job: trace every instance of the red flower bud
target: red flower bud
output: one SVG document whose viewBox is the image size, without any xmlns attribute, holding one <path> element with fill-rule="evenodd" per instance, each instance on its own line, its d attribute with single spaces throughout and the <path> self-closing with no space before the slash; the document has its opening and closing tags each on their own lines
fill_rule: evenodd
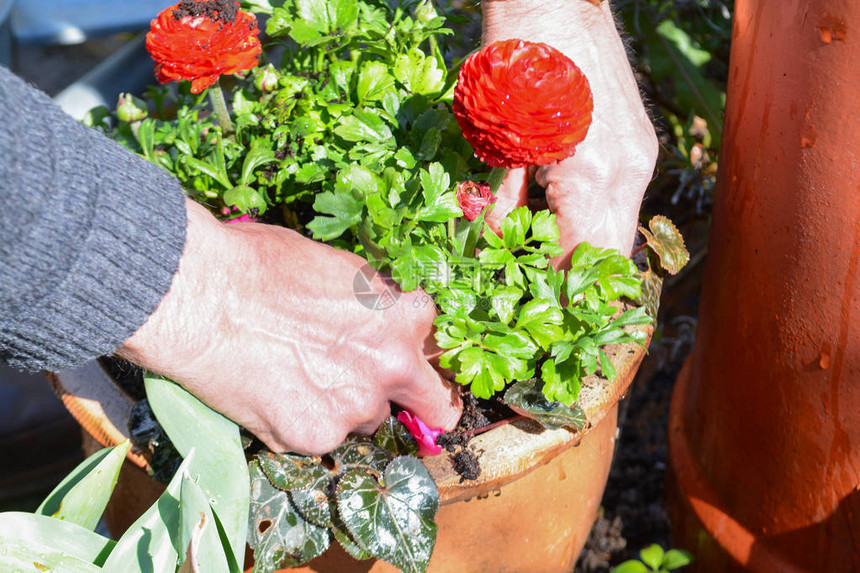
<svg viewBox="0 0 860 573">
<path fill-rule="evenodd" d="M 259 31 L 255 16 L 239 9 L 239 3 L 232 0 L 182 0 L 181 2 L 162 11 L 151 23 L 151 30 L 146 37 L 146 47 L 155 61 L 155 75 L 160 83 L 181 80 L 190 80 L 192 93 L 199 93 L 216 82 L 220 75 L 229 75 L 255 67 L 262 50 L 258 37 Z"/>
<path fill-rule="evenodd" d="M 572 156 L 576 147 L 585 137 L 591 122 L 593 102 L 588 81 L 573 61 L 557 50 L 547 45 L 514 39 L 490 44 L 468 58 L 461 67 L 454 94 L 453 111 L 463 133 L 474 149 L 476 156 L 491 166 L 512 168 L 530 165 L 547 165 Z"/>
<path fill-rule="evenodd" d="M 493 204 L 496 200 L 489 186 L 470 181 L 459 184 L 456 194 L 457 203 L 463 211 L 465 219 L 473 221 L 479 217 L 486 207 Z"/>
</svg>

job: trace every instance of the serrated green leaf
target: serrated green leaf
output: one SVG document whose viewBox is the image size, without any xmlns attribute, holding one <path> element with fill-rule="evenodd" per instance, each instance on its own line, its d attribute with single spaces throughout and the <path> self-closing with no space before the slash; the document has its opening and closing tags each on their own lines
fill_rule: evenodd
<svg viewBox="0 0 860 573">
<path fill-rule="evenodd" d="M 383 119 L 374 113 L 356 109 L 352 115 L 340 117 L 339 125 L 332 131 L 347 141 L 354 142 L 377 142 L 385 144 L 393 145 L 394 137 L 390 129 Z"/>
<path fill-rule="evenodd" d="M 394 85 L 394 79 L 388 71 L 388 67 L 380 62 L 372 61 L 364 63 L 360 69 L 356 88 L 359 101 L 362 105 L 367 101 L 373 101 L 381 99 L 385 92 Z"/>
<path fill-rule="evenodd" d="M 580 361 L 575 357 L 562 362 L 554 359 L 546 359 L 541 366 L 541 378 L 544 383 L 543 392 L 547 400 L 551 402 L 560 402 L 570 407 L 577 401 L 581 387 L 583 373 L 580 366 Z"/>
<path fill-rule="evenodd" d="M 361 217 L 364 206 L 362 202 L 348 193 L 323 192 L 316 195 L 314 203 L 314 208 L 317 212 L 332 215 L 331 217 L 317 216 L 308 224 L 308 228 L 312 231 L 315 239 L 325 241 L 335 239 L 352 226 L 357 224 L 361 221 Z"/>
<path fill-rule="evenodd" d="M 569 426 L 582 430 L 587 422 L 585 414 L 578 405 L 568 406 L 556 401 L 548 401 L 543 392 L 544 382 L 535 378 L 516 382 L 507 389 L 504 396 L 504 402 L 515 411 L 520 414 L 534 419 L 541 423 L 545 428 L 554 429 Z"/>
<path fill-rule="evenodd" d="M 412 48 L 408 52 L 397 57 L 395 61 L 394 70 L 395 77 L 410 91 L 417 94 L 434 95 L 438 93 L 445 87 L 445 70 L 439 67 L 437 60 L 433 57 L 427 57 L 417 48 Z"/>
<path fill-rule="evenodd" d="M 559 230 L 556 221 L 556 215 L 546 210 L 542 210 L 535 213 L 531 225 L 531 239 L 542 242 L 558 242 L 560 238 Z"/>
<path fill-rule="evenodd" d="M 501 226 L 504 245 L 508 248 L 513 250 L 524 246 L 526 233 L 532 221 L 532 215 L 530 210 L 525 206 L 515 208 L 502 221 Z"/>
<path fill-rule="evenodd" d="M 281 454 L 265 451 L 257 454 L 256 459 L 261 470 L 275 487 L 284 491 L 289 491 L 308 488 L 323 474 L 328 474 L 328 470 L 322 465 L 320 457 L 287 453 Z"/>
<path fill-rule="evenodd" d="M 470 390 L 477 398 L 489 398 L 496 392 L 504 389 L 505 381 L 503 372 L 496 370 L 487 358 L 485 351 L 476 347 L 471 347 L 463 349 L 456 355 L 459 362 L 459 370 L 454 379 L 459 383 L 470 386 Z"/>
<path fill-rule="evenodd" d="M 490 295 L 491 304 L 492 308 L 502 323 L 509 324 L 515 315 L 517 305 L 522 298 L 524 293 L 522 289 L 514 286 L 503 286 L 496 287 Z"/>
<path fill-rule="evenodd" d="M 266 573 L 279 569 L 298 566 L 323 553 L 330 546 L 330 534 L 328 529 L 317 526 L 305 520 L 294 508 L 287 493 L 274 487 L 255 461 L 250 464 L 251 487 L 250 492 L 249 537 L 248 541 L 254 553 L 255 564 L 254 573 Z"/>
<path fill-rule="evenodd" d="M 650 231 L 640 227 L 640 231 L 646 238 L 648 246 L 659 256 L 661 266 L 669 273 L 675 276 L 689 261 L 690 255 L 684 244 L 683 237 L 669 218 L 659 215 L 652 218 L 649 224 Z"/>
<path fill-rule="evenodd" d="M 408 573 L 421 573 L 426 570 L 435 544 L 437 530 L 434 517 L 439 505 L 438 491 L 432 477 L 420 461 L 411 457 L 399 457 L 390 462 L 380 480 L 364 472 L 350 471 L 340 479 L 337 490 L 337 505 L 339 513 L 351 534 L 376 557 L 392 564 Z"/>
</svg>

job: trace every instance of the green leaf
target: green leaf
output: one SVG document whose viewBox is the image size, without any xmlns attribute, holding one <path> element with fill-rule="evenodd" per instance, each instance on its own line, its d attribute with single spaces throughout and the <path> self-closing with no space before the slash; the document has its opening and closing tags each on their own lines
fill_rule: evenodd
<svg viewBox="0 0 860 573">
<path fill-rule="evenodd" d="M 549 348 L 551 344 L 562 339 L 565 336 L 561 326 L 564 316 L 556 301 L 544 299 L 533 299 L 522 307 L 516 322 L 516 328 L 526 330 L 543 348 Z"/>
<path fill-rule="evenodd" d="M 14 544 L 20 544 L 40 554 L 46 551 L 57 552 L 101 567 L 114 546 L 114 541 L 72 523 L 58 520 L 44 515 L 19 512 L 0 512 L 0 551 L 4 548 L 9 548 Z M 10 553 L 3 554 L 8 557 Z M 110 450 L 102 450 L 109 453 Z"/>
<path fill-rule="evenodd" d="M 364 207 L 361 201 L 353 197 L 351 193 L 343 193 L 326 192 L 315 195 L 314 208 L 317 212 L 332 215 L 331 217 L 317 216 L 308 224 L 308 228 L 312 231 L 315 239 L 323 241 L 328 241 L 336 238 L 352 226 L 360 223 L 362 212 Z"/>
<path fill-rule="evenodd" d="M 535 213 L 531 225 L 531 238 L 536 241 L 557 243 L 560 238 L 559 230 L 556 221 L 556 215 L 546 210 L 542 210 Z"/>
<path fill-rule="evenodd" d="M 666 552 L 662 561 L 662 568 L 669 571 L 686 566 L 693 562 L 693 555 L 687 551 L 675 549 L 671 549 Z"/>
<path fill-rule="evenodd" d="M 516 382 L 507 389 L 504 396 L 504 402 L 516 412 L 536 420 L 548 429 L 555 429 L 567 426 L 571 426 L 581 430 L 585 425 L 587 420 L 585 415 L 578 405 L 568 406 L 560 402 L 547 400 L 543 392 L 544 382 L 538 379 L 533 378 Z"/>
<path fill-rule="evenodd" d="M 383 119 L 376 114 L 369 111 L 365 111 L 357 109 L 349 116 L 342 116 L 339 125 L 332 131 L 347 141 L 354 142 L 360 142 L 364 141 L 386 143 L 393 147 L 394 143 L 394 137 L 390 129 L 385 123 Z"/>
<path fill-rule="evenodd" d="M 364 63 L 359 72 L 357 87 L 357 94 L 359 99 L 359 103 L 363 105 L 367 101 L 379 100 L 388 89 L 392 87 L 394 83 L 394 79 L 388 72 L 388 67 L 380 62 L 372 61 Z"/>
<path fill-rule="evenodd" d="M 647 309 L 643 307 L 638 307 L 626 311 L 617 318 L 612 321 L 612 325 L 619 328 L 624 326 L 652 324 L 654 319 L 647 314 Z"/>
<path fill-rule="evenodd" d="M 558 401 L 570 407 L 578 399 L 582 380 L 582 373 L 578 359 L 574 358 L 562 362 L 555 359 L 546 359 L 541 366 L 541 377 L 544 383 L 543 392 L 547 400 L 551 402 Z"/>
<path fill-rule="evenodd" d="M 264 573 L 288 567 L 298 566 L 323 553 L 330 545 L 330 534 L 326 528 L 319 527 L 305 520 L 294 508 L 287 492 L 274 488 L 255 460 L 250 465 L 251 489 L 249 523 L 249 543 L 254 552 L 255 566 L 254 573 Z"/>
<path fill-rule="evenodd" d="M 249 479 L 247 466 L 238 427 L 235 423 L 210 408 L 180 386 L 168 380 L 148 375 L 145 382 L 147 397 L 154 413 L 178 451 L 187 458 L 192 450 L 198 453 L 188 468 L 188 473 L 202 488 L 223 525 L 229 539 L 233 555 L 240 558 L 244 555 L 249 497 L 248 488 Z"/>
<path fill-rule="evenodd" d="M 410 91 L 417 94 L 435 95 L 443 89 L 445 84 L 445 70 L 439 67 L 437 60 L 433 57 L 426 57 L 422 51 L 417 48 L 412 48 L 408 52 L 397 57 L 395 61 L 394 70 L 395 77 Z"/>
<path fill-rule="evenodd" d="M 639 551 L 640 559 L 653 570 L 656 571 L 661 567 L 664 555 L 664 550 L 657 544 L 652 544 L 647 547 Z"/>
<path fill-rule="evenodd" d="M 241 173 L 240 182 L 241 185 L 248 185 L 252 180 L 254 169 L 267 163 L 278 161 L 275 157 L 274 152 L 269 149 L 257 146 L 252 148 L 247 154 L 244 161 Z"/>
<path fill-rule="evenodd" d="M 226 189 L 231 189 L 233 185 L 226 173 L 209 163 L 200 160 L 189 155 L 182 155 L 179 159 L 180 162 L 198 171 L 207 175 L 222 185 Z"/>
<path fill-rule="evenodd" d="M 308 488 L 322 475 L 328 475 L 328 471 L 321 463 L 321 458 L 288 453 L 278 454 L 267 451 L 257 453 L 256 459 L 260 468 L 274 486 L 284 491 L 289 491 Z"/>
<path fill-rule="evenodd" d="M 460 366 L 454 379 L 459 383 L 470 386 L 470 390 L 477 398 L 489 398 L 496 392 L 504 389 L 505 383 L 504 373 L 500 371 L 491 364 L 487 357 L 487 353 L 478 347 L 470 347 L 462 350 L 457 356 Z"/>
<path fill-rule="evenodd" d="M 671 220 L 663 216 L 654 216 L 649 223 L 650 232 L 640 226 L 639 230 L 646 238 L 648 246 L 659 256 L 661 266 L 669 273 L 675 276 L 689 261 L 690 255 L 686 247 L 682 236 Z"/>
<path fill-rule="evenodd" d="M 245 213 L 249 213 L 255 211 L 260 214 L 265 213 L 268 204 L 258 191 L 246 185 L 237 185 L 224 193 L 223 198 L 224 202 L 228 205 L 234 206 L 241 211 Z"/>
<path fill-rule="evenodd" d="M 238 572 L 239 568 L 234 559 L 232 567 L 228 565 L 228 558 L 219 536 L 214 514 L 206 497 L 201 487 L 185 475 L 180 488 L 180 524 L 179 529 L 180 547 L 186 547 L 186 552 L 179 555 L 181 560 L 186 560 L 190 557 L 195 563 L 198 571 L 225 571 Z"/>
<path fill-rule="evenodd" d="M 37 510 L 38 513 L 79 525 L 91 531 L 97 526 L 115 486 L 126 455 L 130 448 L 131 443 L 127 440 L 116 447 L 104 449 L 85 460 L 53 490 Z M 94 460 L 98 460 L 97 464 L 93 465 Z"/>
<path fill-rule="evenodd" d="M 338 172 L 337 176 L 338 182 L 343 184 L 349 188 L 359 191 L 363 195 L 370 195 L 382 193 L 385 188 L 385 183 L 380 177 L 365 167 L 356 164 L 352 164 Z M 341 191 L 337 194 L 349 196 L 351 194 Z M 353 209 L 358 209 L 354 206 Z"/>
<path fill-rule="evenodd" d="M 484 337 L 483 342 L 484 346 L 502 355 L 524 359 L 528 360 L 534 358 L 538 348 L 534 341 L 526 334 L 520 331 L 514 330 L 512 331 L 507 331 L 502 334 L 489 334 Z"/>
<path fill-rule="evenodd" d="M 726 96 L 713 81 L 709 80 L 704 72 L 704 67 L 711 58 L 710 53 L 697 47 L 688 34 L 670 19 L 665 19 L 649 32 L 646 39 L 650 54 L 649 60 L 652 79 L 658 82 L 667 82 L 674 87 L 675 97 L 678 103 L 680 115 L 685 116 L 693 111 L 707 120 L 709 128 L 714 136 L 714 141 L 717 146 L 721 139 L 722 113 Z"/>
<path fill-rule="evenodd" d="M 525 242 L 526 232 L 530 225 L 532 220 L 532 215 L 527 206 L 522 206 L 516 208 L 504 218 L 501 225 L 504 244 L 508 249 L 516 249 L 522 247 Z"/>
<path fill-rule="evenodd" d="M 99 567 L 73 556 L 16 539 L 9 539 L 5 537 L 0 537 L 0 554 L 3 560 L 3 570 L 18 573 L 42 573 L 46 571 L 55 571 L 63 573 L 97 573 L 103 571 Z"/>
<path fill-rule="evenodd" d="M 426 205 L 434 205 L 442 194 L 450 187 L 450 177 L 441 164 L 437 162 L 429 164 L 428 169 L 421 169 L 420 174 L 420 180 Z"/>
<path fill-rule="evenodd" d="M 522 289 L 512 286 L 499 286 L 491 293 L 491 305 L 501 322 L 509 325 L 515 314 L 517 305 L 522 298 L 524 293 Z"/>
<path fill-rule="evenodd" d="M 648 573 L 648 568 L 640 561 L 631 559 L 623 562 L 611 570 L 611 573 Z"/>
<path fill-rule="evenodd" d="M 139 573 L 143 571 L 161 572 L 175 570 L 179 555 L 184 555 L 186 548 L 180 546 L 179 528 L 180 524 L 180 496 L 181 484 L 194 460 L 194 453 L 189 453 L 159 499 L 139 517 L 120 538 L 104 564 L 104 570 L 113 573 Z"/>
<path fill-rule="evenodd" d="M 411 457 L 398 457 L 389 463 L 380 479 L 361 471 L 350 471 L 341 478 L 337 490 L 337 505 L 339 513 L 350 532 L 374 556 L 390 563 L 408 573 L 420 573 L 426 571 L 435 543 L 437 527 L 434 520 L 439 504 L 438 490 L 428 471 L 418 459 Z"/>
<path fill-rule="evenodd" d="M 404 425 L 393 416 L 388 416 L 378 430 L 374 436 L 373 443 L 395 455 L 417 455 L 418 448 L 416 443 L 409 432 Z"/>
</svg>

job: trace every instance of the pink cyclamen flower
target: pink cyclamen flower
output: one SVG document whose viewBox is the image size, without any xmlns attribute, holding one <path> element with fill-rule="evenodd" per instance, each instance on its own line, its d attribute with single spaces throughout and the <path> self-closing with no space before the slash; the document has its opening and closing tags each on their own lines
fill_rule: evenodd
<svg viewBox="0 0 860 573">
<path fill-rule="evenodd" d="M 233 223 L 255 222 L 258 220 L 247 214 L 243 214 L 239 216 L 228 220 L 223 221 L 228 224 Z M 238 211 L 238 210 L 235 206 L 231 208 L 229 207 L 223 207 L 221 210 L 221 215 L 228 216 L 232 213 Z"/>
<path fill-rule="evenodd" d="M 435 440 L 444 431 L 440 429 L 433 429 L 429 427 L 417 417 L 404 410 L 398 414 L 397 419 L 406 426 L 418 445 L 418 456 L 433 456 L 442 453 L 442 447 L 436 444 Z"/>
<path fill-rule="evenodd" d="M 477 219 L 486 208 L 494 203 L 496 199 L 489 186 L 471 181 L 466 181 L 458 185 L 456 196 L 458 204 L 462 210 L 466 219 L 470 221 Z"/>
</svg>

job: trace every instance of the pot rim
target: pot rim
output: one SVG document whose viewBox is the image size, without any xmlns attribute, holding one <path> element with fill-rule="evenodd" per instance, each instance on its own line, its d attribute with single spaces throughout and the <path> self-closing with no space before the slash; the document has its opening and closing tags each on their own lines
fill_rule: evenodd
<svg viewBox="0 0 860 573">
<path fill-rule="evenodd" d="M 481 475 L 473 480 L 463 480 L 452 468 L 447 455 L 420 458 L 436 481 L 442 505 L 487 495 L 545 464 L 566 449 L 588 443 L 586 439 L 589 433 L 626 394 L 645 355 L 653 333 L 653 326 L 637 326 L 627 330 L 639 330 L 647 335 L 642 344 L 632 343 L 608 346 L 604 349 L 616 370 L 617 376 L 611 383 L 596 375 L 585 377 L 578 402 L 588 420 L 582 431 L 569 428 L 547 430 L 533 420 L 523 419 L 498 427 L 474 437 L 468 445 L 480 454 Z M 104 447 L 114 446 L 128 439 L 127 425 L 133 400 L 116 385 L 98 361 L 92 361 L 76 369 L 45 373 L 55 392 L 70 413 L 88 434 Z M 141 452 L 133 447 L 126 456 L 133 464 L 145 471 L 149 466 Z"/>
</svg>

